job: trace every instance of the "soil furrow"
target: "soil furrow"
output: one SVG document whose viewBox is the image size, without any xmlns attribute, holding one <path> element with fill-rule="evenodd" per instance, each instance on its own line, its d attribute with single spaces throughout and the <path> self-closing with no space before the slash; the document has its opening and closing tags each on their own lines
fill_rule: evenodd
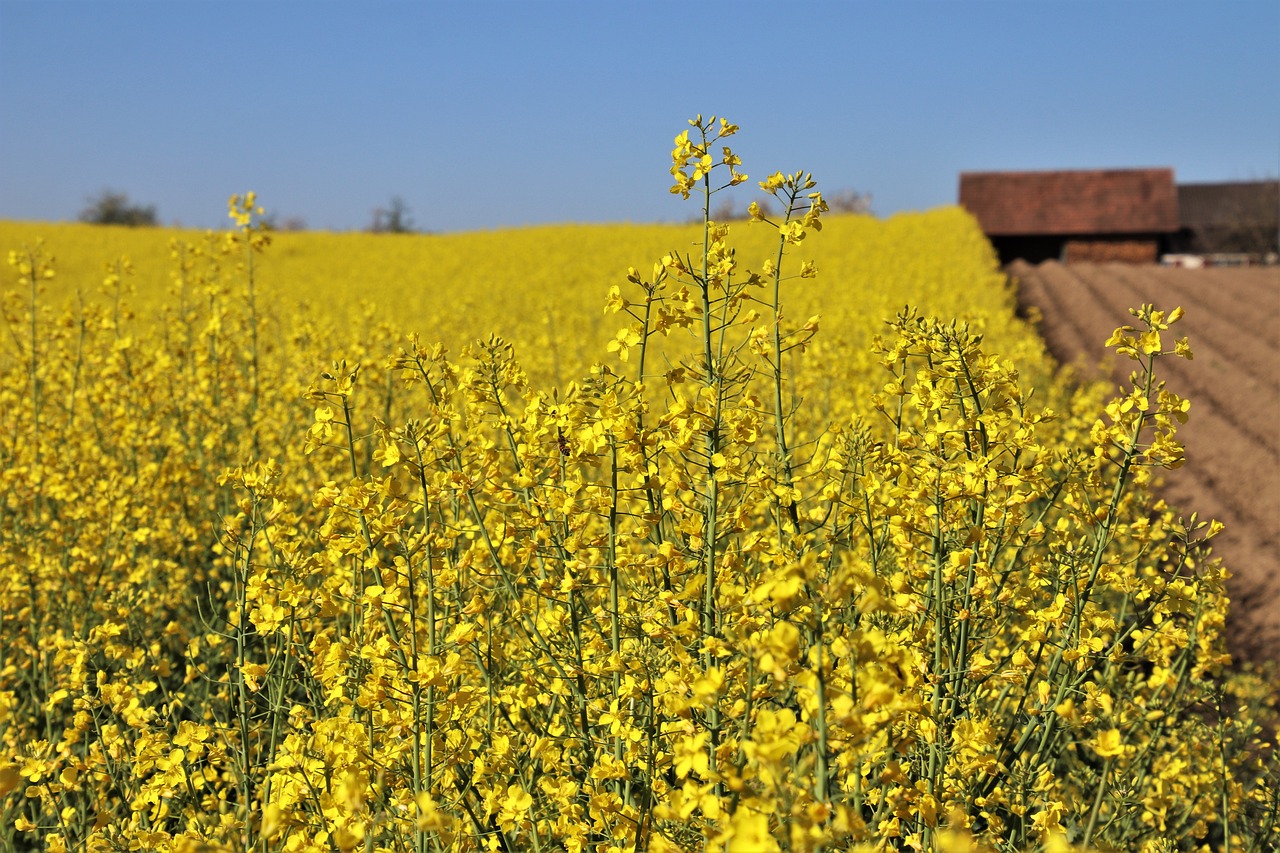
<svg viewBox="0 0 1280 853">
<path fill-rule="evenodd" d="M 1262 334 L 1254 334 L 1226 319 L 1219 306 L 1205 303 L 1204 297 L 1208 294 L 1201 293 L 1194 308 L 1188 311 L 1184 326 L 1192 332 L 1178 332 L 1179 336 L 1187 333 L 1195 343 L 1193 349 L 1209 347 L 1222 357 L 1224 363 L 1232 365 L 1231 374 L 1243 373 L 1280 394 L 1280 378 L 1274 369 L 1277 356 L 1275 327 Z M 1101 268 L 1093 272 L 1093 278 L 1117 283 L 1123 289 L 1146 302 L 1155 302 L 1165 295 L 1159 279 L 1147 273 L 1141 268 L 1124 269 L 1117 264 L 1115 269 Z M 1170 302 L 1156 306 L 1168 310 L 1176 306 Z"/>
<path fill-rule="evenodd" d="M 1212 268 L 1195 271 L 1188 271 L 1183 283 L 1192 282 L 1207 294 L 1212 294 L 1211 304 L 1223 303 L 1226 307 L 1220 310 L 1227 314 L 1241 306 L 1249 311 L 1262 310 L 1270 319 L 1280 319 L 1280 291 L 1277 283 L 1280 278 L 1280 268 L 1269 267 L 1265 268 Z"/>
<path fill-rule="evenodd" d="M 1227 620 L 1228 648 L 1235 659 L 1260 660 L 1275 658 L 1280 647 L 1280 621 L 1274 617 L 1280 597 L 1280 573 L 1258 570 L 1274 563 L 1277 543 L 1265 541 L 1249 524 L 1232 519 L 1233 513 L 1224 506 L 1212 482 L 1191 464 L 1175 471 L 1165 472 L 1166 481 L 1161 491 L 1171 507 L 1180 510 L 1185 507 L 1195 507 L 1201 521 L 1215 519 L 1226 525 L 1221 534 L 1213 540 L 1213 555 L 1221 558 L 1234 575 L 1226 582 L 1233 605 Z"/>
<path fill-rule="evenodd" d="M 1113 330 L 1125 322 L 1127 312 L 1115 317 L 1083 291 L 1083 282 L 1067 268 L 1055 262 L 1047 262 L 1034 270 L 1039 276 L 1044 289 L 1052 303 L 1043 307 L 1046 328 L 1062 323 L 1069 324 L 1073 331 L 1072 339 L 1076 344 L 1076 351 L 1066 353 L 1062 363 L 1079 362 L 1092 369 L 1106 358 L 1105 341 Z"/>
<path fill-rule="evenodd" d="M 1209 287 L 1227 289 L 1240 294 L 1244 302 L 1271 319 L 1280 319 L 1280 267 L 1235 269 L 1217 268 L 1209 270 L 1206 279 Z M 1239 286 L 1235 288 L 1230 287 L 1233 282 L 1238 282 Z"/>
<path fill-rule="evenodd" d="M 1241 329 L 1250 336 L 1274 342 L 1280 317 L 1280 284 L 1257 276 L 1255 285 L 1247 288 L 1230 287 L 1231 276 L 1214 275 L 1229 272 L 1222 270 L 1207 271 L 1155 268 L 1140 268 L 1134 272 L 1140 277 L 1153 280 L 1152 294 L 1167 293 L 1191 312 L 1203 313 L 1214 312 L 1225 324 Z"/>
<path fill-rule="evenodd" d="M 1009 268 L 1009 272 L 1018 282 L 1018 300 L 1020 308 L 1025 314 L 1026 309 L 1033 306 L 1039 310 L 1042 318 L 1038 328 L 1049 352 L 1058 363 L 1065 365 L 1075 360 L 1089 349 L 1086 336 L 1065 304 L 1058 299 L 1038 269 L 1018 260 Z"/>
<path fill-rule="evenodd" d="M 1190 337 L 1194 360 L 1165 359 L 1161 374 L 1172 390 L 1192 400 L 1189 422 L 1178 431 L 1187 451 L 1186 465 L 1166 473 L 1162 496 L 1183 515 L 1196 511 L 1202 519 L 1217 518 L 1227 528 L 1215 542 L 1215 552 L 1233 574 L 1227 585 L 1234 604 L 1229 620 L 1228 644 L 1234 656 L 1255 660 L 1280 660 L 1280 269 L 1211 269 L 1191 270 L 1084 264 L 1067 267 L 1052 261 L 1034 267 L 1022 264 L 1009 270 L 1020 279 L 1019 304 L 1040 308 L 1040 331 L 1051 353 L 1063 364 L 1074 363 L 1120 383 L 1133 367 L 1126 358 L 1103 359 L 1103 341 L 1118 326 L 1132 323 L 1126 309 L 1150 302 L 1165 310 L 1182 303 L 1188 315 L 1172 333 Z"/>
<path fill-rule="evenodd" d="M 1257 463 L 1258 454 L 1251 452 L 1240 432 L 1231 421 L 1214 409 L 1193 414 L 1187 425 L 1178 433 L 1185 446 L 1188 463 L 1201 473 L 1210 473 L 1215 491 L 1226 505 L 1232 508 L 1238 518 L 1255 526 L 1264 540 L 1274 540 L 1277 534 L 1276 521 L 1280 516 L 1280 490 L 1267 482 L 1266 472 L 1259 470 Z"/>
<path fill-rule="evenodd" d="M 1280 423 L 1280 395 L 1258 387 L 1246 377 L 1231 373 L 1229 369 L 1199 370 L 1196 362 L 1164 365 L 1161 375 L 1167 382 L 1170 390 L 1191 401 L 1190 417 L 1193 421 L 1206 412 L 1228 414 L 1232 432 L 1226 439 L 1244 441 L 1251 445 L 1262 461 L 1274 467 L 1280 463 L 1280 433 L 1275 426 Z"/>
<path fill-rule="evenodd" d="M 1275 464 L 1280 435 L 1275 426 L 1280 422 L 1280 387 L 1275 382 L 1275 370 L 1267 370 L 1267 361 L 1274 365 L 1276 353 L 1270 346 L 1254 339 L 1252 352 L 1236 347 L 1234 353 L 1221 352 L 1205 329 L 1214 316 L 1210 311 L 1203 310 L 1194 315 L 1189 314 L 1172 332 L 1178 337 L 1185 335 L 1190 338 L 1195 358 L 1190 362 L 1175 358 L 1165 359 L 1160 366 L 1160 375 L 1170 382 L 1170 389 L 1191 400 L 1194 411 L 1197 401 L 1212 409 L 1231 412 L 1233 424 Z M 1117 312 L 1125 306 L 1152 302 L 1150 282 L 1136 282 L 1127 269 L 1117 265 L 1113 268 L 1097 268 L 1082 270 L 1082 279 L 1095 298 L 1103 301 Z"/>
</svg>

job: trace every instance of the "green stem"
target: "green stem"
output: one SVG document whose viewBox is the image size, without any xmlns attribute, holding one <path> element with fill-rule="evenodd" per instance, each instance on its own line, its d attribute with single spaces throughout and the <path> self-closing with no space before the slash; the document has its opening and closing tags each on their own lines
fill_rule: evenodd
<svg viewBox="0 0 1280 853">
<path fill-rule="evenodd" d="M 786 239 L 780 235 L 773 277 L 772 308 L 772 337 L 773 349 L 772 380 L 774 395 L 774 411 L 777 447 L 783 486 L 789 493 L 793 486 L 793 474 L 791 456 L 786 433 L 786 413 L 783 402 L 782 349 L 780 290 Z M 798 511 L 795 501 L 791 500 L 786 507 L 793 534 L 798 535 L 800 531 Z M 786 216 L 784 222 L 789 223 L 792 219 L 797 190 L 792 189 L 788 200 Z"/>
<path fill-rule="evenodd" d="M 718 431 L 720 394 L 716 393 L 712 426 L 704 433 L 704 447 L 706 459 L 707 493 L 704 508 L 703 548 L 704 552 L 704 586 L 702 623 L 703 653 L 703 667 L 708 670 L 715 663 L 707 642 L 719 633 L 716 606 L 716 553 L 717 519 L 719 498 L 714 457 L 719 451 L 719 436 Z M 710 177 L 708 172 L 703 178 L 703 230 L 701 277 L 699 281 L 702 303 L 702 339 L 705 368 L 703 380 L 706 387 L 719 391 L 721 379 L 713 357 L 713 341 L 709 252 L 710 248 L 710 200 L 711 196 Z M 719 708 L 714 701 L 708 711 L 708 762 L 710 773 L 716 772 L 716 756 L 719 738 Z M 707 146 L 706 135 L 703 131 L 703 146 Z"/>
<path fill-rule="evenodd" d="M 1095 797 L 1086 830 L 1081 843 L 1083 847 L 1088 848 L 1096 829 L 1107 787 L 1108 779 L 1115 758 L 1108 758 L 1105 764 Z"/>
</svg>

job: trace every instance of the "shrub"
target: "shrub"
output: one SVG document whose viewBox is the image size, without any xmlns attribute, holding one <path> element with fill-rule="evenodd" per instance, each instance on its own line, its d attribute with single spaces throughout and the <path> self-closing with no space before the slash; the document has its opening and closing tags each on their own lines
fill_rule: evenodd
<svg viewBox="0 0 1280 853">
<path fill-rule="evenodd" d="M 122 225 L 131 227 L 154 226 L 158 223 L 155 205 L 144 206 L 133 204 L 126 193 L 110 190 L 103 190 L 100 194 L 90 200 L 89 204 L 80 214 L 80 221 L 92 224 L 105 225 Z"/>
</svg>

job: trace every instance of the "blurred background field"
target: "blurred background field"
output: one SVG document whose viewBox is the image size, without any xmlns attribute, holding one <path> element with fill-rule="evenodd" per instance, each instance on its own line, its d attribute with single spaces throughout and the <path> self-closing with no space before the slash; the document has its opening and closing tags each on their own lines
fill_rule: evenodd
<svg viewBox="0 0 1280 853">
<path fill-rule="evenodd" d="M 601 311 L 610 286 L 625 285 L 629 266 L 648 274 L 651 265 L 670 252 L 695 252 L 700 225 L 556 225 L 439 235 L 302 232 L 272 234 L 273 246 L 254 262 L 258 304 L 271 322 L 286 325 L 303 315 L 342 322 L 351 340 L 371 352 L 387 351 L 410 332 L 458 351 L 463 345 L 496 333 L 513 343 L 537 378 L 561 384 L 577 377 L 604 354 L 604 344 L 617 330 Z M 888 319 L 909 302 L 927 313 L 981 323 L 996 350 L 1017 358 L 1038 360 L 1042 351 L 1031 328 L 1013 317 L 1014 297 L 973 219 L 958 208 L 941 208 L 923 213 L 905 213 L 884 220 L 858 215 L 831 216 L 793 255 L 816 262 L 820 275 L 791 284 L 785 303 L 789 318 L 801 320 L 821 313 L 824 331 L 816 345 L 864 348 Z M 124 282 L 134 292 L 128 301 L 144 325 L 161 317 L 161 308 L 181 296 L 173 277 L 172 240 L 200 246 L 207 236 L 199 231 L 0 221 L 0 245 L 15 250 L 43 238 L 57 265 L 43 301 L 47 309 L 99 293 L 106 265 L 127 254 L 136 273 Z M 775 251 L 776 231 L 768 225 L 735 222 L 731 234 L 742 266 L 758 270 Z"/>
</svg>

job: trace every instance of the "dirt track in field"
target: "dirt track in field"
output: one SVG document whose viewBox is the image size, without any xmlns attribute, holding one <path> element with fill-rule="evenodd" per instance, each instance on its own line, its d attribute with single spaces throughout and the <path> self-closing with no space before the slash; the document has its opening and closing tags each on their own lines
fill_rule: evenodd
<svg viewBox="0 0 1280 853">
<path fill-rule="evenodd" d="M 1190 421 L 1178 432 L 1186 447 L 1187 464 L 1166 474 L 1165 497 L 1186 514 L 1198 510 L 1201 519 L 1216 518 L 1227 526 L 1214 547 L 1234 575 L 1227 585 L 1233 604 L 1228 626 L 1228 645 L 1236 658 L 1280 661 L 1280 268 L 1209 268 L 1196 270 L 1119 264 L 1078 264 L 1066 266 L 1050 261 L 1035 267 L 1016 261 L 1007 271 L 1018 284 L 1020 308 L 1037 307 L 1043 319 L 1040 329 L 1052 354 L 1062 363 L 1075 363 L 1087 370 L 1109 371 L 1117 383 L 1127 378 L 1133 362 L 1105 355 L 1103 344 L 1115 328 L 1132 321 L 1127 309 L 1149 303 L 1167 311 L 1181 304 L 1187 315 L 1171 332 L 1189 337 L 1194 359 L 1163 359 L 1163 374 L 1171 390 L 1191 400 Z"/>
</svg>

